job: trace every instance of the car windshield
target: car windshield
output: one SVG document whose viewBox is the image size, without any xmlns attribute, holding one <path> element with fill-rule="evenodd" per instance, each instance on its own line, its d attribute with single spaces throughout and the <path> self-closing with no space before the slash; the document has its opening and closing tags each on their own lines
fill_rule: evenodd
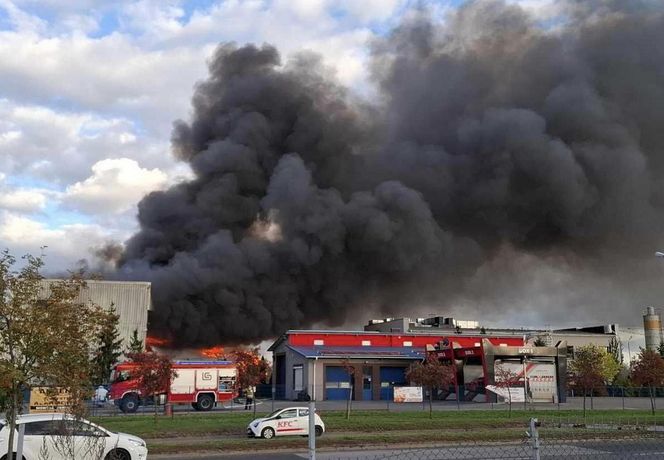
<svg viewBox="0 0 664 460">
<path fill-rule="evenodd" d="M 267 416 L 266 418 L 272 418 L 274 417 L 281 412 L 282 412 L 282 409 L 277 409 L 279 410 L 276 410 Z"/>
</svg>

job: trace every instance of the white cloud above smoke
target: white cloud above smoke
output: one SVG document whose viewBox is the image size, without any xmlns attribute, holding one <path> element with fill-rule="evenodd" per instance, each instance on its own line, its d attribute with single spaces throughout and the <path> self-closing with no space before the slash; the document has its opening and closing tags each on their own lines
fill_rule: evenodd
<svg viewBox="0 0 664 460">
<path fill-rule="evenodd" d="M 149 192 L 163 187 L 167 182 L 168 177 L 165 173 L 157 169 L 144 169 L 134 160 L 126 158 L 118 159 L 107 159 L 97 162 L 92 167 L 92 175 L 83 181 L 68 186 L 63 197 L 63 202 L 68 206 L 88 214 L 107 213 L 121 213 L 133 208 L 142 197 Z"/>
</svg>

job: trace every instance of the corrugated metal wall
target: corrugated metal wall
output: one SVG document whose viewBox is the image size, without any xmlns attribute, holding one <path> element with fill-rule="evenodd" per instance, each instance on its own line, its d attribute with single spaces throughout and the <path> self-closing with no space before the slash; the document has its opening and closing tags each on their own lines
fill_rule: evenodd
<svg viewBox="0 0 664 460">
<path fill-rule="evenodd" d="M 86 288 L 82 290 L 79 296 L 79 302 L 91 302 L 105 309 L 110 309 L 112 305 L 120 317 L 118 329 L 121 337 L 124 341 L 126 347 L 129 343 L 134 330 L 138 330 L 138 335 L 144 344 L 147 330 L 148 310 L 152 309 L 151 294 L 151 283 L 145 282 L 103 281 L 88 280 Z M 49 285 L 59 280 L 46 279 L 42 281 L 43 296 L 47 296 L 49 291 Z"/>
</svg>

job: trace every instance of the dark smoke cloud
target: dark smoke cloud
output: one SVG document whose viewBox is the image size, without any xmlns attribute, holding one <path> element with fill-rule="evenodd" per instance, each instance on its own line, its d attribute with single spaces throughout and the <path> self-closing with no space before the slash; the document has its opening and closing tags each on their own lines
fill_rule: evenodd
<svg viewBox="0 0 664 460">
<path fill-rule="evenodd" d="M 659 3 L 624 1 L 569 2 L 558 22 L 544 29 L 520 8 L 496 1 L 468 2 L 440 25 L 418 12 L 388 36 L 372 44 L 371 75 L 379 90 L 379 102 L 363 103 L 330 79 L 318 57 L 304 53 L 282 64 L 274 47 L 221 45 L 211 59 L 209 78 L 196 87 L 191 122 L 176 122 L 172 139 L 175 156 L 190 164 L 196 179 L 144 197 L 139 206 L 140 231 L 127 242 L 118 276 L 152 279 L 157 328 L 181 345 L 250 342 L 278 335 L 287 329 L 319 323 L 336 325 L 374 310 L 409 313 L 444 308 L 452 312 L 496 318 L 516 312 L 546 319 L 596 317 L 606 311 L 601 320 L 624 319 L 664 293 L 650 255 L 663 241 L 664 199 L 664 8 Z"/>
</svg>

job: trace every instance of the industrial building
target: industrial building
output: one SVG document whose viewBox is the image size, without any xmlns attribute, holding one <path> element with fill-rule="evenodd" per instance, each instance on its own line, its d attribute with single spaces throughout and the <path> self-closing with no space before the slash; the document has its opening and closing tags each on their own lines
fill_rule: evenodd
<svg viewBox="0 0 664 460">
<path fill-rule="evenodd" d="M 407 384 L 405 373 L 409 365 L 425 358 L 427 350 L 446 348 L 464 353 L 460 358 L 461 371 L 459 384 L 465 400 L 488 400 L 483 387 L 491 382 L 485 380 L 483 347 L 489 344 L 496 347 L 524 346 L 524 335 L 481 337 L 477 335 L 447 335 L 424 333 L 386 333 L 371 331 L 293 331 L 285 332 L 268 350 L 273 353 L 273 387 L 277 398 L 293 400 L 305 394 L 313 399 L 347 399 L 352 387 L 354 400 L 392 400 L 394 386 L 403 386 Z M 354 368 L 352 386 L 347 366 Z"/>
<path fill-rule="evenodd" d="M 562 329 L 518 329 L 481 327 L 477 321 L 434 316 L 428 318 L 388 318 L 369 321 L 362 331 L 288 331 L 267 349 L 273 353 L 273 389 L 277 398 L 291 400 L 306 397 L 321 399 L 347 399 L 351 390 L 353 400 L 391 400 L 394 386 L 408 386 L 405 376 L 406 369 L 414 362 L 423 360 L 429 352 L 435 352 L 440 360 L 456 367 L 454 387 L 449 390 L 439 389 L 434 397 L 438 399 L 458 398 L 465 401 L 491 401 L 497 398 L 485 389 L 495 383 L 495 366 L 506 366 L 514 369 L 522 382 L 531 382 L 533 401 L 564 402 L 566 393 L 567 361 L 574 358 L 576 348 L 592 344 L 609 349 L 617 343 L 629 346 L 634 333 L 630 333 L 627 342 L 623 342 L 618 324 Z M 648 311 L 646 315 L 652 325 L 654 312 Z"/>
<path fill-rule="evenodd" d="M 119 316 L 118 332 L 125 345 L 129 344 L 134 331 L 137 331 L 138 338 L 145 343 L 148 319 L 148 311 L 152 310 L 151 289 L 151 283 L 147 282 L 90 280 L 86 280 L 85 286 L 80 292 L 77 300 L 82 304 L 91 303 L 105 309 L 114 309 Z M 41 281 L 42 296 L 49 296 L 49 286 L 53 283 L 61 281 L 57 279 L 46 279 Z"/>
<path fill-rule="evenodd" d="M 421 333 L 457 334 L 478 335 L 483 337 L 490 336 L 513 337 L 523 337 L 526 344 L 532 344 L 539 339 L 547 346 L 555 346 L 560 342 L 567 342 L 568 356 L 573 356 L 576 348 L 590 344 L 609 349 L 612 340 L 620 340 L 620 327 L 616 324 L 611 324 L 596 326 L 559 329 L 537 329 L 489 328 L 481 327 L 478 321 L 470 320 L 461 320 L 451 317 L 434 316 L 427 318 L 390 318 L 371 320 L 364 327 L 365 331 Z"/>
</svg>

